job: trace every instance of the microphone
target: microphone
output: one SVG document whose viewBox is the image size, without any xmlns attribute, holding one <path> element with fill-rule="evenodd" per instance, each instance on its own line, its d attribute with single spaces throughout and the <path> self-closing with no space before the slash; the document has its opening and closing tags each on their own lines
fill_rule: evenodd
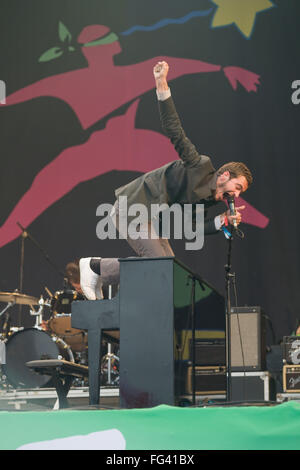
<svg viewBox="0 0 300 470">
<path fill-rule="evenodd" d="M 235 216 L 236 215 L 235 206 L 235 200 L 234 196 L 227 194 L 226 197 L 227 200 L 230 213 L 231 216 Z M 237 223 L 235 219 L 233 221 L 233 225 L 236 230 L 237 228 Z"/>
</svg>

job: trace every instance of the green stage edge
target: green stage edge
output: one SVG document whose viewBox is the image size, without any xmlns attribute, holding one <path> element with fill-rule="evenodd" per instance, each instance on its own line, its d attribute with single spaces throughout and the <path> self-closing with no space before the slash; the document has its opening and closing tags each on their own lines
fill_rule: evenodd
<svg viewBox="0 0 300 470">
<path fill-rule="evenodd" d="M 25 444 L 69 437 L 78 435 L 83 436 L 100 431 L 116 429 L 122 433 L 126 441 L 126 450 L 300 450 L 300 402 L 290 401 L 272 406 L 227 406 L 191 408 L 172 407 L 163 405 L 148 409 L 98 410 L 74 410 L 70 409 L 45 412 L 41 411 L 33 412 L 16 412 L 8 411 L 0 412 L 0 450 L 14 450 Z"/>
</svg>

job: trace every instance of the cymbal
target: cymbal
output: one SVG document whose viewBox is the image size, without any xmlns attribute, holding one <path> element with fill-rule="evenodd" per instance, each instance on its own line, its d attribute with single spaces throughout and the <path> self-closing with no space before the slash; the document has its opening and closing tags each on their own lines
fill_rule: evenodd
<svg viewBox="0 0 300 470">
<path fill-rule="evenodd" d="M 9 293 L 11 292 L 0 292 L 0 302 L 5 302 L 7 303 L 12 302 L 16 304 L 28 305 L 32 306 L 33 305 L 38 305 L 39 301 L 39 299 L 28 295 L 15 292 Z"/>
</svg>

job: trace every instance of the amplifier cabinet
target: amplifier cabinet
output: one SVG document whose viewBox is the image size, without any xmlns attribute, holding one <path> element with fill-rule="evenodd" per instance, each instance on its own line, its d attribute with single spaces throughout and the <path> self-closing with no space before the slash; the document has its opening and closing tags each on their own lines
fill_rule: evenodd
<svg viewBox="0 0 300 470">
<path fill-rule="evenodd" d="M 201 395 L 222 394 L 226 393 L 226 372 L 225 367 L 219 366 L 213 366 L 205 367 L 195 366 L 195 391 L 196 395 Z M 192 366 L 187 367 L 186 394 L 192 394 L 193 392 L 192 372 L 193 370 Z"/>
<path fill-rule="evenodd" d="M 231 372 L 231 400 L 234 401 L 274 401 L 276 398 L 276 390 L 274 381 L 271 375 L 266 371 L 261 372 Z"/>
<path fill-rule="evenodd" d="M 260 372 L 231 372 L 230 380 L 231 388 L 231 401 L 270 401 L 276 399 L 276 389 L 274 381 L 270 373 L 266 371 Z M 205 367 L 195 366 L 195 395 L 217 395 L 226 394 L 227 386 L 227 379 L 226 368 L 222 366 L 213 366 Z M 186 370 L 185 394 L 193 394 L 192 379 L 192 367 L 188 366 Z"/>
<path fill-rule="evenodd" d="M 217 365 L 222 366 L 226 366 L 226 354 L 225 339 L 208 339 L 204 340 L 196 339 L 195 344 L 195 364 L 198 366 L 215 366 Z M 192 355 L 193 343 L 194 342 L 190 341 L 189 349 L 190 353 L 189 359 L 192 360 Z"/>
<path fill-rule="evenodd" d="M 232 307 L 229 315 L 230 329 L 230 349 L 231 371 L 262 371 L 266 370 L 266 348 L 265 337 L 266 333 L 265 318 L 260 307 L 245 307 Z"/>
<path fill-rule="evenodd" d="M 284 365 L 283 368 L 283 388 L 284 392 L 289 392 L 289 393 L 293 392 L 298 393 L 300 392 L 300 365 Z"/>
<path fill-rule="evenodd" d="M 300 364 L 300 337 L 298 336 L 284 336 L 282 345 L 283 351 L 283 360 L 288 364 Z"/>
</svg>

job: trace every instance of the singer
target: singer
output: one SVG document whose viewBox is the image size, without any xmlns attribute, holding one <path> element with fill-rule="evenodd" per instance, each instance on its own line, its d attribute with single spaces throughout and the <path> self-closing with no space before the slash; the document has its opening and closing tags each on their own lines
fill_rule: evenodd
<svg viewBox="0 0 300 470">
<path fill-rule="evenodd" d="M 220 233 L 223 225 L 231 224 L 235 228 L 241 222 L 243 206 L 234 208 L 234 199 L 247 190 L 252 182 L 252 174 L 245 164 L 240 162 L 231 162 L 224 165 L 216 171 L 209 157 L 198 153 L 195 147 L 187 137 L 183 129 L 173 101 L 167 81 L 169 67 L 166 62 L 158 62 L 153 69 L 162 128 L 172 143 L 180 159 L 176 160 L 143 175 L 115 191 L 116 199 L 112 213 L 113 221 L 122 236 L 119 221 L 121 206 L 117 201 L 120 196 L 127 196 L 127 206 L 138 203 L 147 207 L 149 215 L 151 212 L 151 204 L 166 204 L 170 206 L 174 204 L 204 204 L 204 235 Z M 141 238 L 135 239 L 123 236 L 139 257 L 155 257 L 174 256 L 169 240 L 158 235 L 155 239 L 150 230 L 152 220 L 148 220 L 140 228 Z M 80 263 L 80 281 L 84 294 L 90 299 L 95 299 L 99 294 L 98 286 L 103 273 L 100 269 L 101 258 L 81 258 Z M 207 209 L 221 201 L 228 200 L 229 210 L 213 218 L 207 218 Z M 118 275 L 118 265 L 113 271 L 111 263 L 110 269 Z"/>
<path fill-rule="evenodd" d="M 183 129 L 173 101 L 167 79 L 169 68 L 168 64 L 163 61 L 157 63 L 153 70 L 156 86 L 156 90 L 162 127 L 181 159 L 167 164 L 162 167 L 145 174 L 115 191 L 117 199 L 121 196 L 127 196 L 128 207 L 135 203 L 143 203 L 149 211 L 151 204 L 161 204 L 166 203 L 170 205 L 177 203 L 203 204 L 205 208 L 205 219 L 204 234 L 218 233 L 223 225 L 228 223 L 236 227 L 241 222 L 242 216 L 240 211 L 244 209 L 244 206 L 234 208 L 234 199 L 247 190 L 252 182 L 252 174 L 245 164 L 240 162 L 231 162 L 224 165 L 216 171 L 209 157 L 198 153 L 195 147 L 187 137 Z M 129 244 L 139 256 L 153 257 L 160 256 L 175 256 L 167 239 L 152 239 L 148 238 L 135 240 L 127 238 Z M 230 210 L 214 218 L 207 218 L 207 209 L 220 201 L 224 201 L 231 197 Z M 118 217 L 118 199 L 114 205 Z M 141 227 L 142 232 L 149 227 Z"/>
</svg>

